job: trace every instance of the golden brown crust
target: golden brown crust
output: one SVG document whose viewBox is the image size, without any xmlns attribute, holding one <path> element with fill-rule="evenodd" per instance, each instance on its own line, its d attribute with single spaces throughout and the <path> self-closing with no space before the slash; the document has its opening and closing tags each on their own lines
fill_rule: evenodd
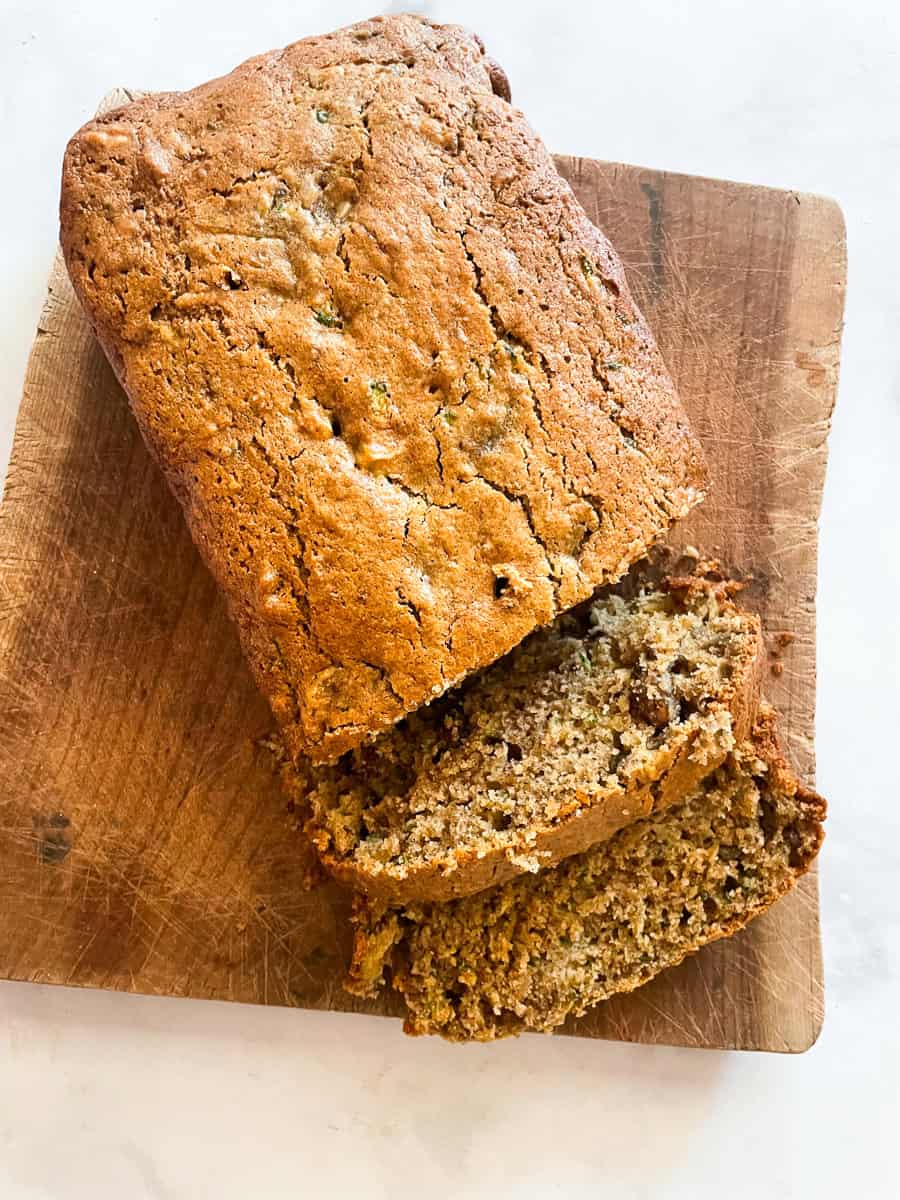
<svg viewBox="0 0 900 1200">
<path fill-rule="evenodd" d="M 296 43 L 190 92 L 146 98 L 86 125 L 68 144 L 62 179 L 61 241 L 73 285 L 132 403 L 141 430 L 184 508 L 194 538 L 227 598 L 247 656 L 294 752 L 331 760 L 517 644 L 529 632 L 618 576 L 702 496 L 706 468 L 649 331 L 631 299 L 619 260 L 579 206 L 542 145 L 507 100 L 504 78 L 471 34 L 411 17 L 390 17 Z"/>
</svg>

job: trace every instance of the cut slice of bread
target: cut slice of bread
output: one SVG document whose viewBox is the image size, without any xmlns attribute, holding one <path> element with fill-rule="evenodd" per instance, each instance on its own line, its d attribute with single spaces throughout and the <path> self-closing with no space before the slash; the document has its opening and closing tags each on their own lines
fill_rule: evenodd
<svg viewBox="0 0 900 1200">
<path fill-rule="evenodd" d="M 378 990 L 387 970 L 407 1005 L 406 1033 L 436 1033 L 451 1040 L 489 1040 L 530 1029 L 548 1031 L 614 994 L 633 990 L 711 941 L 733 934 L 787 892 L 812 863 L 823 838 L 824 800 L 799 785 L 782 758 L 772 734 L 771 713 L 765 713 L 751 742 L 730 756 L 684 803 L 623 830 L 609 841 L 535 877 L 526 876 L 466 899 L 391 909 L 359 897 L 355 948 L 348 989 L 364 996 Z"/>
<path fill-rule="evenodd" d="M 749 734 L 757 704 L 761 639 L 758 618 L 740 610 L 730 597 L 735 585 L 694 577 L 640 590 L 627 600 L 617 593 L 535 635 L 505 659 L 451 695 L 408 718 L 401 726 L 331 766 L 310 768 L 308 829 L 328 870 L 352 887 L 392 903 L 463 896 L 549 865 L 611 836 L 620 828 L 679 800 Z"/>
</svg>

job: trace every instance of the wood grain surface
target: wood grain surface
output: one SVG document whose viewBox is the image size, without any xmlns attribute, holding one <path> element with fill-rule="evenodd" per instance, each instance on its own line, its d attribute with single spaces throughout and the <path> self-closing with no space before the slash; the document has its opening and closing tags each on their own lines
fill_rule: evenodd
<svg viewBox="0 0 900 1200">
<path fill-rule="evenodd" d="M 88 328 L 57 259 L 27 371 L 0 521 L 0 976 L 13 979 L 336 1010 L 399 1011 L 396 1000 L 364 1005 L 343 993 L 340 982 L 349 950 L 346 897 L 331 883 L 307 889 L 310 855 L 278 783 L 269 712 L 250 681 L 221 601 L 186 532 L 179 509 L 145 450 L 122 394 Z M 753 581 L 745 594 L 765 619 L 771 653 L 767 692 L 780 708 L 788 754 L 808 782 L 814 769 L 816 535 L 830 416 L 835 397 L 845 281 L 845 231 L 838 207 L 823 198 L 563 157 L 558 163 L 589 213 L 615 243 L 712 463 L 713 494 L 672 540 L 676 550 L 689 542 Z M 733 941 L 717 944 L 629 997 L 615 998 L 566 1028 L 575 1034 L 684 1045 L 799 1051 L 813 1044 L 823 1018 L 816 876 L 809 876 L 795 893 Z"/>
</svg>

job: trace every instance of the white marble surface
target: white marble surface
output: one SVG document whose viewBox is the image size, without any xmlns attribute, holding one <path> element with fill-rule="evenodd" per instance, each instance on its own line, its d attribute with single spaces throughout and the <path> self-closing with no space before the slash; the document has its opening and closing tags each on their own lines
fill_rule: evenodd
<svg viewBox="0 0 900 1200">
<path fill-rule="evenodd" d="M 690 1052 L 538 1038 L 465 1050 L 406 1039 L 380 1020 L 0 985 L 0 1196 L 3 1200 L 329 1196 L 570 1197 L 600 1193 L 618 1198 L 896 1197 L 900 1190 L 893 1163 L 900 1112 L 900 823 L 895 772 L 875 746 L 895 749 L 900 709 L 897 602 L 900 586 L 896 492 L 900 458 L 900 299 L 896 226 L 900 202 L 900 11 L 892 0 L 787 0 L 528 4 L 461 1 L 427 5 L 430 13 L 477 27 L 512 79 L 514 96 L 554 150 L 832 194 L 844 207 L 849 228 L 850 284 L 842 374 L 822 523 L 819 605 L 819 784 L 832 803 L 822 874 L 828 1017 L 818 1046 L 801 1058 Z M 371 14 L 370 2 L 258 3 L 214 0 L 149 3 L 2 0 L 0 71 L 3 139 L 0 236 L 7 300 L 0 328 L 0 462 L 6 460 L 21 381 L 56 234 L 58 168 L 65 140 L 110 86 L 120 83 L 155 89 L 190 86 L 262 49 Z"/>
</svg>

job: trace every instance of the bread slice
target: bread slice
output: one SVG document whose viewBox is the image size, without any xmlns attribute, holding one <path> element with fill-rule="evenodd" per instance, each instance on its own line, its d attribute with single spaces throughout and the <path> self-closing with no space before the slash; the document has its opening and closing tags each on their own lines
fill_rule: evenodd
<svg viewBox="0 0 900 1200">
<path fill-rule="evenodd" d="M 403 725 L 331 766 L 312 769 L 309 799 L 312 813 L 308 829 L 328 869 L 349 885 L 389 902 L 462 896 L 550 864 L 597 843 L 626 824 L 679 800 L 750 732 L 756 708 L 761 641 L 758 619 L 735 606 L 728 584 L 693 577 L 642 590 L 628 599 L 612 593 L 578 617 L 565 617 L 442 702 L 411 716 Z"/>
<path fill-rule="evenodd" d="M 534 630 L 622 574 L 702 497 L 708 479 L 702 456 L 649 330 L 629 292 L 620 261 L 555 169 L 553 159 L 509 100 L 508 83 L 475 35 L 415 16 L 378 18 L 247 61 L 230 74 L 185 93 L 146 97 L 87 124 L 68 144 L 62 178 L 61 241 L 72 284 L 129 398 L 144 437 L 182 504 L 192 535 L 228 601 L 246 657 L 293 754 L 332 760 L 507 652 Z"/>
<path fill-rule="evenodd" d="M 489 1040 L 530 1029 L 548 1031 L 616 993 L 631 991 L 713 940 L 733 934 L 787 892 L 812 863 L 823 838 L 824 800 L 799 785 L 779 753 L 767 713 L 752 742 L 735 753 L 682 804 L 624 829 L 611 840 L 535 877 L 527 876 L 477 895 L 445 904 L 412 905 L 397 911 L 360 899 L 356 911 L 357 933 L 348 989 L 363 996 L 379 989 L 387 970 L 407 1006 L 406 1033 L 437 1034 L 451 1040 Z"/>
</svg>

